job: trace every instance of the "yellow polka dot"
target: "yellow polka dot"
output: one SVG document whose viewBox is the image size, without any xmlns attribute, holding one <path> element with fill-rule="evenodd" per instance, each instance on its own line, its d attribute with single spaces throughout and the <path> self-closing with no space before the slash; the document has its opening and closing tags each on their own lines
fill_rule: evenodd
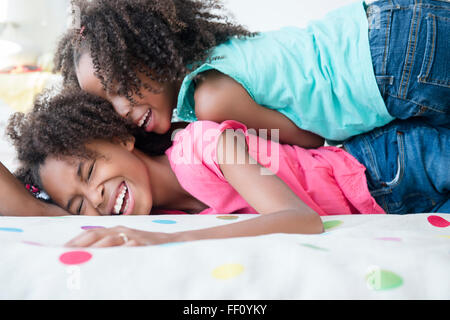
<svg viewBox="0 0 450 320">
<path fill-rule="evenodd" d="M 244 270 L 244 266 L 240 264 L 225 264 L 216 268 L 212 271 L 212 275 L 213 277 L 218 279 L 225 280 L 235 277 L 242 273 Z"/>
<path fill-rule="evenodd" d="M 218 219 L 227 220 L 234 220 L 238 219 L 238 216 L 234 216 L 229 215 L 225 216 L 217 216 Z"/>
</svg>

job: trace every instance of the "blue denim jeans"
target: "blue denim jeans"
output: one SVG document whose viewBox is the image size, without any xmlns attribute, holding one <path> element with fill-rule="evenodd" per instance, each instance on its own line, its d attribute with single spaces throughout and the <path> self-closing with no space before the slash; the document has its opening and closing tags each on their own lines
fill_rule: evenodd
<svg viewBox="0 0 450 320">
<path fill-rule="evenodd" d="M 369 39 L 373 64 L 376 78 L 381 93 L 390 114 L 399 119 L 418 117 L 434 125 L 450 127 L 450 2 L 443 0 L 379 0 L 366 7 L 369 21 Z"/>
<path fill-rule="evenodd" d="M 366 175 L 370 192 L 377 202 L 387 213 L 394 214 L 441 212 L 450 214 L 450 129 L 443 127 L 434 127 L 418 119 L 409 120 L 396 120 L 384 127 L 376 129 L 368 133 L 354 137 L 344 143 L 344 148 L 366 167 Z"/>
</svg>

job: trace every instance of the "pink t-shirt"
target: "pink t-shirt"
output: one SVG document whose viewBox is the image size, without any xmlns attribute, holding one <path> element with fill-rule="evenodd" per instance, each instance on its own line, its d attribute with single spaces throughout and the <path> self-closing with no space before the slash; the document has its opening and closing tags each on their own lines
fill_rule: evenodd
<svg viewBox="0 0 450 320">
<path fill-rule="evenodd" d="M 256 136 L 241 123 L 234 121 L 226 121 L 220 124 L 209 121 L 198 121 L 190 124 L 184 129 L 176 134 L 173 145 L 166 152 L 172 168 L 183 188 L 192 195 L 209 207 L 199 214 L 257 213 L 227 181 L 221 172 L 216 152 L 218 139 L 223 131 L 227 129 L 234 129 L 244 134 L 248 146 L 249 154 L 261 164 L 266 170 L 260 174 L 275 174 L 287 184 L 296 194 L 300 198 L 320 215 L 353 214 L 359 213 L 370 214 L 381 214 L 385 213 L 369 193 L 365 175 L 365 167 L 349 154 L 343 150 L 335 147 L 322 147 L 318 149 L 306 149 L 296 146 L 284 145 Z M 232 134 L 233 130 L 226 132 Z"/>
</svg>

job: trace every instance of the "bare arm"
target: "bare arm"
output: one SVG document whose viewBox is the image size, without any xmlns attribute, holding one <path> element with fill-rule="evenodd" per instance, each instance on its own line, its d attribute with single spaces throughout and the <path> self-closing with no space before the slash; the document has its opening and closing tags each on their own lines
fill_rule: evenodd
<svg viewBox="0 0 450 320">
<path fill-rule="evenodd" d="M 234 162 L 220 165 L 221 170 L 228 181 L 248 203 L 261 214 L 257 217 L 243 221 L 226 225 L 197 230 L 174 233 L 158 233 L 142 231 L 123 227 L 89 230 L 67 243 L 66 245 L 72 247 L 100 247 L 119 246 L 124 244 L 124 239 L 118 235 L 124 232 L 129 240 L 126 244 L 132 246 L 158 244 L 170 242 L 178 242 L 208 239 L 217 239 L 252 236 L 276 233 L 305 234 L 323 233 L 323 225 L 319 215 L 309 207 L 280 179 L 275 175 L 260 175 L 262 166 L 254 161 L 250 161 L 250 156 L 247 151 L 247 145 L 244 139 L 238 139 L 238 143 L 226 145 L 223 133 L 218 146 L 218 158 L 225 157 L 231 154 L 234 158 Z M 247 160 L 244 164 L 238 164 L 237 156 L 244 152 Z"/>
<path fill-rule="evenodd" d="M 251 159 L 244 139 L 238 139 L 236 143 L 226 145 L 225 132 L 219 141 L 218 150 L 218 159 L 224 159 L 231 154 L 234 158 L 234 162 L 221 164 L 220 167 L 226 179 L 239 193 L 260 215 L 256 218 L 224 226 L 185 232 L 178 234 L 179 240 L 193 240 L 261 235 L 275 233 L 288 233 L 307 234 L 323 232 L 323 225 L 319 215 L 309 207 L 279 178 L 275 175 L 261 175 L 262 166 Z M 241 152 L 245 152 L 246 158 L 245 164 L 238 164 L 237 157 Z"/>
<path fill-rule="evenodd" d="M 67 215 L 68 213 L 56 206 L 45 203 L 37 199 L 29 192 L 25 188 L 9 171 L 4 165 L 0 163 L 0 214 L 6 216 L 52 216 Z"/>
<path fill-rule="evenodd" d="M 246 90 L 237 82 L 233 79 L 217 71 L 208 71 L 203 76 L 203 80 L 197 85 L 195 93 L 195 111 L 199 120 L 208 120 L 220 123 L 226 120 L 236 120 L 255 130 L 264 129 L 268 129 L 269 139 L 271 129 L 280 129 L 279 134 L 280 142 L 284 144 L 296 145 L 306 148 L 317 148 L 324 145 L 324 139 L 314 133 L 300 129 L 289 119 L 279 112 L 259 105 L 251 98 Z"/>
</svg>

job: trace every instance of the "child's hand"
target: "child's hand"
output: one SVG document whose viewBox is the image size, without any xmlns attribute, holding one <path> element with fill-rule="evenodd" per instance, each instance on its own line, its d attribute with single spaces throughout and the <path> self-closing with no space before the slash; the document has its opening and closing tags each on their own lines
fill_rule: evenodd
<svg viewBox="0 0 450 320">
<path fill-rule="evenodd" d="M 161 244 L 174 241 L 171 233 L 161 233 L 141 231 L 121 226 L 118 226 L 113 228 L 102 228 L 87 230 L 64 245 L 67 247 L 87 247 L 100 248 L 118 246 L 140 246 Z"/>
</svg>

